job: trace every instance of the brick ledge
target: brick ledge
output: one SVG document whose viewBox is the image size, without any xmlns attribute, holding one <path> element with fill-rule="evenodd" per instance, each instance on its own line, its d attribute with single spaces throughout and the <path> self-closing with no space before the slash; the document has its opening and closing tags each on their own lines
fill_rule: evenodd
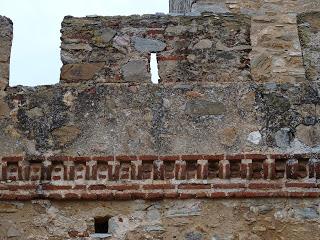
<svg viewBox="0 0 320 240">
<path fill-rule="evenodd" d="M 41 156 L 11 156 L 1 157 L 0 166 L 0 200 L 15 200 L 19 201 L 37 199 L 68 200 L 126 200 L 143 199 L 148 200 L 171 199 L 208 198 L 210 199 L 223 198 L 294 197 L 304 198 L 311 197 L 320 197 L 320 165 L 319 154 L 297 154 L 293 155 L 279 154 L 246 154 L 230 155 L 223 154 L 219 155 L 188 155 L 154 156 L 149 155 L 139 156 L 53 156 L 49 157 Z"/>
</svg>

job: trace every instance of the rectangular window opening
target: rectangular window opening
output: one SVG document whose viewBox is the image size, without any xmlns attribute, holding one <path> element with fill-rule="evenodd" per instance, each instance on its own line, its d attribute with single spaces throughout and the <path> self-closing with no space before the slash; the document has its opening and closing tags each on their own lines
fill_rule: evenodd
<svg viewBox="0 0 320 240">
<path fill-rule="evenodd" d="M 98 234 L 108 234 L 109 228 L 109 223 L 108 223 L 110 218 L 112 217 L 108 216 L 105 216 L 107 217 L 98 217 L 94 219 L 94 223 L 95 233 Z"/>
<path fill-rule="evenodd" d="M 151 53 L 150 65 L 151 73 L 151 79 L 152 83 L 157 84 L 159 83 L 159 78 L 158 67 L 157 54 L 155 53 Z"/>
</svg>

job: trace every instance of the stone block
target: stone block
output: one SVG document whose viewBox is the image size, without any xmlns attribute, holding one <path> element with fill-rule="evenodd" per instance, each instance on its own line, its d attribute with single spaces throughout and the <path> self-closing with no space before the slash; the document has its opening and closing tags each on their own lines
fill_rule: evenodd
<svg viewBox="0 0 320 240">
<path fill-rule="evenodd" d="M 68 64 L 63 66 L 61 70 L 61 80 L 65 82 L 79 82 L 84 81 L 93 80 L 94 78 L 103 67 L 105 65 L 102 63 L 93 63 L 91 64 Z"/>
</svg>

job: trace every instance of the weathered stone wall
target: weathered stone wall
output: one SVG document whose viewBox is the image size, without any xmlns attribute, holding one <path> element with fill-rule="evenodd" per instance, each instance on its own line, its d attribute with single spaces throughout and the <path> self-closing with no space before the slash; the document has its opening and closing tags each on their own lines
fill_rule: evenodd
<svg viewBox="0 0 320 240">
<path fill-rule="evenodd" d="M 39 200 L 28 202 L 0 202 L 0 236 L 4 239 L 58 240 L 63 239 L 99 239 L 86 237 L 94 231 L 94 218 L 108 216 L 112 217 L 109 223 L 109 229 L 114 238 L 101 238 L 105 239 L 124 240 L 166 239 L 189 240 L 239 240 L 286 239 L 290 240 L 319 239 L 319 200 L 296 200 L 292 199 L 262 200 L 240 200 L 235 201 L 227 200 L 206 201 L 202 200 L 188 200 L 184 201 L 170 200 L 155 202 L 134 201 L 130 202 L 103 202 L 99 201 L 93 202 L 54 202 Z"/>
<path fill-rule="evenodd" d="M 131 83 L 151 83 L 150 68 L 150 53 L 157 53 L 160 80 L 161 84 L 180 82 L 217 82 L 221 83 L 232 82 L 245 82 L 250 80 L 249 66 L 250 38 L 250 18 L 239 15 L 225 16 L 187 17 L 152 16 L 108 17 L 104 18 L 100 17 L 86 19 L 67 17 L 62 24 L 62 37 L 61 54 L 64 65 L 62 68 L 61 79 L 64 83 L 84 81 Z"/>
<path fill-rule="evenodd" d="M 279 0 L 275 1 L 263 0 L 236 0 L 232 1 L 220 0 L 194 0 L 190 9 L 189 15 L 196 15 L 202 12 L 223 13 L 242 13 L 252 16 L 251 41 L 252 41 L 251 68 L 252 76 L 255 81 L 264 82 L 300 82 L 305 80 L 305 70 L 303 63 L 297 28 L 297 14 L 305 12 L 315 11 L 320 9 L 320 5 L 319 1 L 307 0 Z M 176 1 L 172 0 L 172 5 L 183 4 L 178 0 Z M 175 13 L 174 8 L 171 13 Z"/>
</svg>

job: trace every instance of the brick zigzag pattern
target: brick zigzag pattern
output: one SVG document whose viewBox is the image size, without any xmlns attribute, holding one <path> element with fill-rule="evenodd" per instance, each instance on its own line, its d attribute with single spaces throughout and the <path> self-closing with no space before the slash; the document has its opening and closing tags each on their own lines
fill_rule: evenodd
<svg viewBox="0 0 320 240">
<path fill-rule="evenodd" d="M 239 155 L 185 155 L 163 156 L 94 156 L 90 157 L 54 156 L 49 157 L 39 156 L 9 156 L 1 158 L 0 185 L 0 200 L 25 200 L 40 199 L 63 200 L 131 200 L 135 199 L 156 200 L 167 198 L 178 199 L 203 198 L 228 198 L 233 197 L 238 198 L 277 197 L 320 197 L 320 185 L 318 181 L 320 177 L 320 155 L 300 154 L 293 155 L 275 154 L 264 155 L 260 154 L 241 154 Z"/>
</svg>

